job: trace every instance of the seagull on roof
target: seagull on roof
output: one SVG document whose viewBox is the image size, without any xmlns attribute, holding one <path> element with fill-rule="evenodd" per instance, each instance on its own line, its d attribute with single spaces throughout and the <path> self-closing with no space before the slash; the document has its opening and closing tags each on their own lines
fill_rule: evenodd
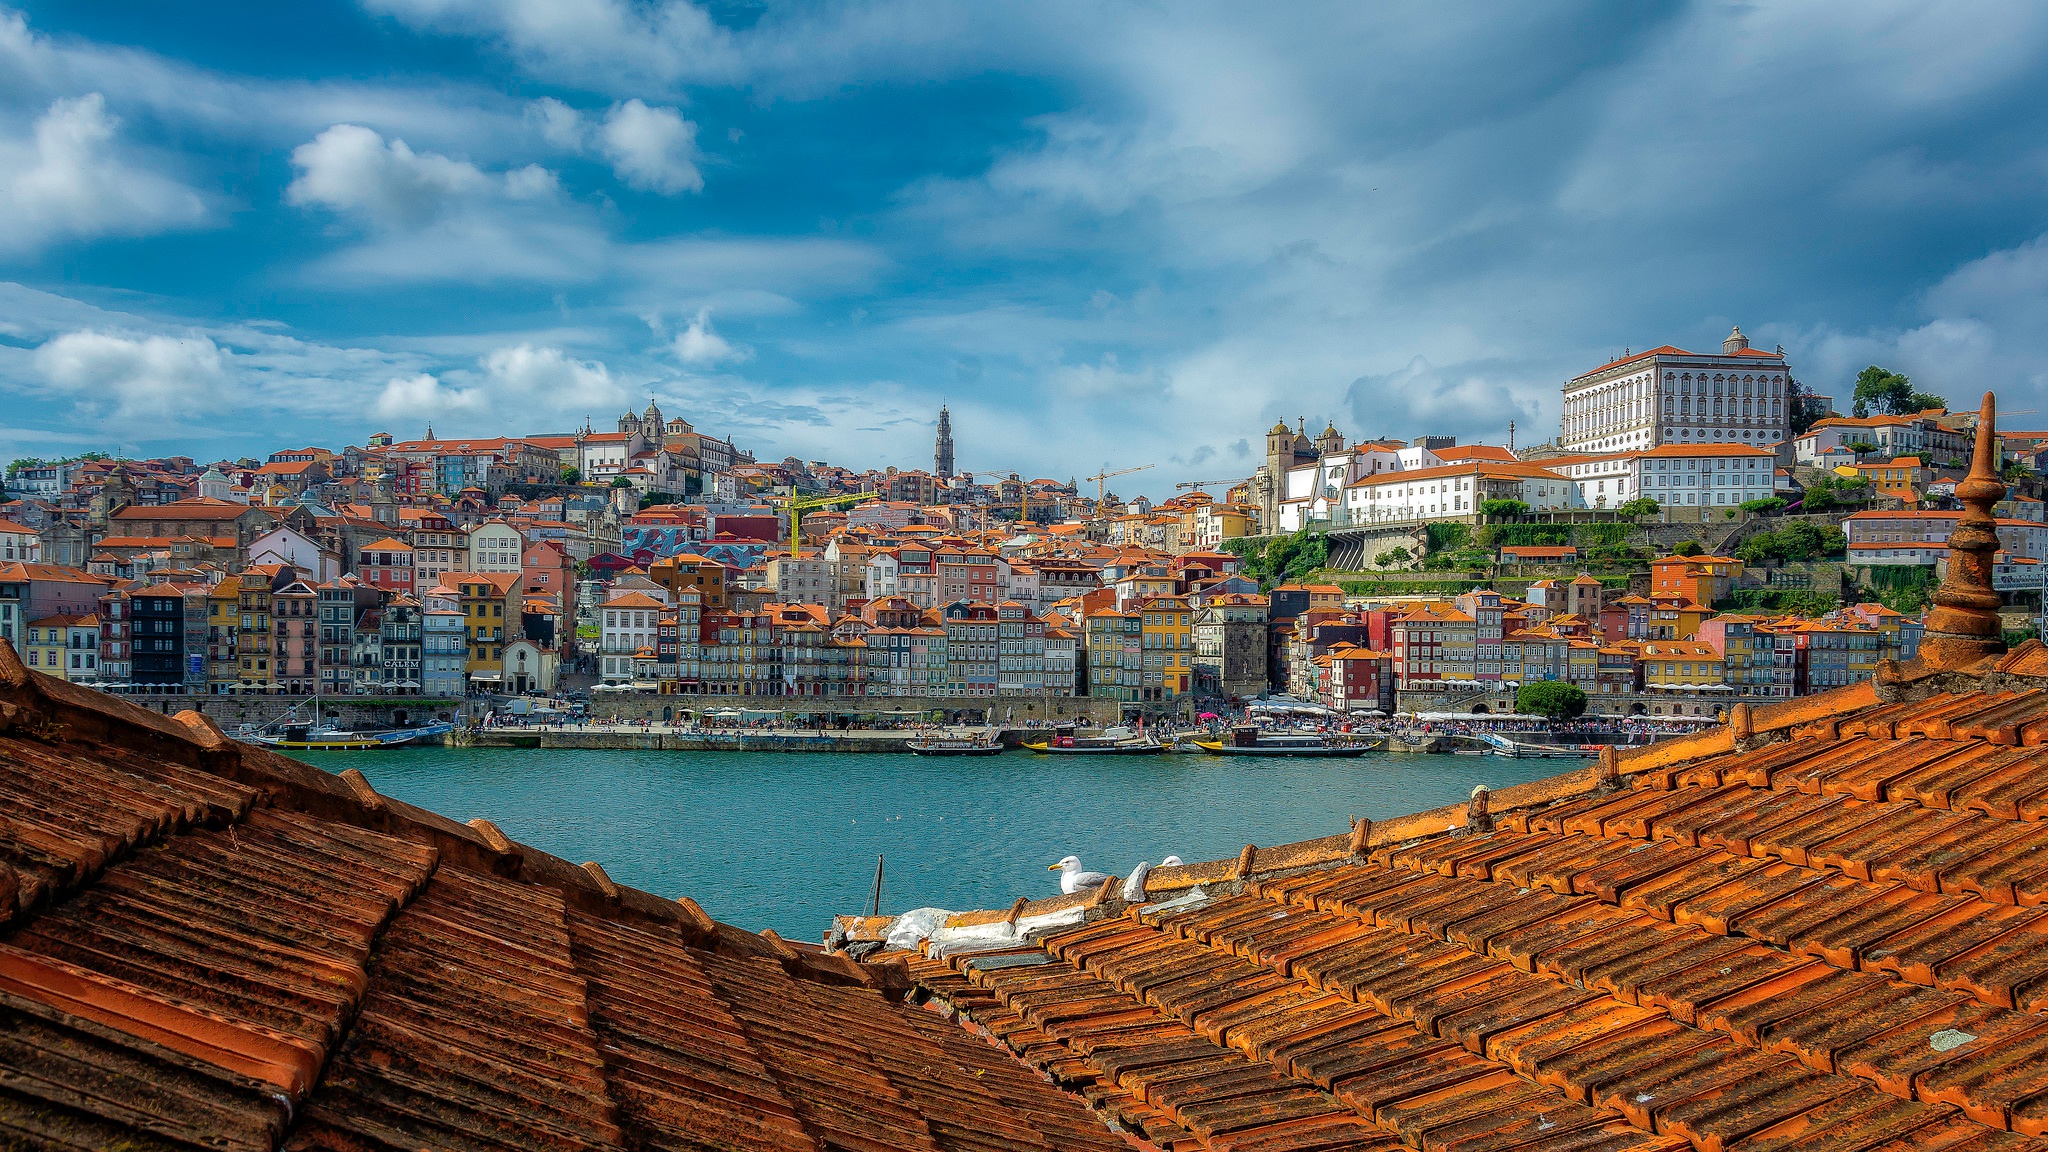
<svg viewBox="0 0 2048 1152">
<path fill-rule="evenodd" d="M 1071 894 L 1099 889 L 1104 882 L 1113 878 L 1106 874 L 1082 870 L 1081 860 L 1077 856 L 1068 855 L 1047 869 L 1059 872 L 1061 889 L 1064 894 Z"/>
</svg>

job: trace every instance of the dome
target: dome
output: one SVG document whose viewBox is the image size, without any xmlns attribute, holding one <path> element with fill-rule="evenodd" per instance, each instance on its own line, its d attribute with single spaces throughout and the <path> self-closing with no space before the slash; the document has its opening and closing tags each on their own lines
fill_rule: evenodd
<svg viewBox="0 0 2048 1152">
<path fill-rule="evenodd" d="M 1287 435 L 1291 434 L 1291 430 L 1286 427 L 1284 421 L 1279 421 L 1271 430 L 1268 435 Z"/>
<path fill-rule="evenodd" d="M 1339 437 L 1340 433 L 1336 430 L 1333 421 L 1326 424 L 1326 427 L 1320 435 L 1320 439 L 1334 439 Z"/>
</svg>

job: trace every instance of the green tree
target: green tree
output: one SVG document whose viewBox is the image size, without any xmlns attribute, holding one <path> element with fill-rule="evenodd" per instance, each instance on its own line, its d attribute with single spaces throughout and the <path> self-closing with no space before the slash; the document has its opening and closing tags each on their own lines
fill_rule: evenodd
<svg viewBox="0 0 2048 1152">
<path fill-rule="evenodd" d="M 1657 515 L 1661 510 L 1661 506 L 1655 499 L 1648 497 L 1638 497 L 1620 505 L 1617 510 L 1620 515 L 1636 518 Z"/>
<path fill-rule="evenodd" d="M 1587 694 L 1577 686 L 1561 681 L 1547 680 L 1522 684 L 1517 690 L 1516 707 L 1519 713 L 1544 716 L 1554 720 L 1575 718 L 1584 713 L 1588 703 Z"/>
<path fill-rule="evenodd" d="M 1805 561 L 1842 554 L 1846 551 L 1846 537 L 1839 528 L 1802 521 L 1795 521 L 1775 530 L 1759 533 L 1751 537 L 1738 548 L 1737 557 L 1750 564 L 1768 560 Z"/>
<path fill-rule="evenodd" d="M 1696 541 L 1684 540 L 1679 542 L 1672 547 L 1672 554 L 1678 556 L 1693 556 L 1702 554 L 1704 548 Z"/>
<path fill-rule="evenodd" d="M 1489 499 L 1480 503 L 1480 511 L 1483 515 L 1490 518 L 1494 517 L 1509 518 L 1522 516 L 1529 511 L 1529 506 L 1524 501 L 1513 499 Z"/>
<path fill-rule="evenodd" d="M 1786 505 L 1786 501 L 1778 497 L 1768 497 L 1744 502 L 1739 506 L 1742 511 L 1754 515 L 1770 515 L 1782 510 Z"/>
<path fill-rule="evenodd" d="M 1791 435 L 1796 438 L 1809 430 L 1812 425 L 1829 414 L 1827 405 L 1810 389 L 1797 380 L 1788 380 L 1788 414 Z"/>
<path fill-rule="evenodd" d="M 1258 581 L 1263 591 L 1276 585 L 1302 579 L 1324 565 L 1328 556 L 1328 542 L 1320 532 L 1304 529 L 1289 536 L 1275 538 L 1262 543 L 1249 540 L 1234 540 L 1225 542 L 1226 549 L 1245 559 L 1240 571 L 1248 578 Z"/>
<path fill-rule="evenodd" d="M 631 482 L 623 477 L 617 477 L 611 483 L 610 487 L 615 488 L 626 488 L 631 487 Z"/>
<path fill-rule="evenodd" d="M 1880 445 L 1867 441 L 1857 440 L 1845 445 L 1855 456 L 1859 463 L 1864 456 L 1880 451 Z"/>
<path fill-rule="evenodd" d="M 1857 375 L 1854 394 L 1854 414 L 1859 417 L 1870 415 L 1873 411 L 1882 414 L 1908 414 L 1934 408 L 1947 408 L 1946 400 L 1938 395 L 1915 391 L 1906 375 L 1871 365 Z"/>
<path fill-rule="evenodd" d="M 1398 546 L 1392 549 L 1377 554 L 1374 558 L 1374 564 L 1379 567 L 1387 567 L 1398 564 L 1406 564 L 1412 560 L 1412 553 L 1404 546 Z"/>
<path fill-rule="evenodd" d="M 582 481 L 581 473 L 576 467 L 564 466 L 560 470 L 559 479 L 562 484 L 571 485 L 579 485 Z"/>
</svg>

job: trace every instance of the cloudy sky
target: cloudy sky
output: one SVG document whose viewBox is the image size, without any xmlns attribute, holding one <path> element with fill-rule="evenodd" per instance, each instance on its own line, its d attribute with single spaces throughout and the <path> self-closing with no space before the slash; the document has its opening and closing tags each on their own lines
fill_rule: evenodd
<svg viewBox="0 0 2048 1152">
<path fill-rule="evenodd" d="M 2048 404 L 2048 7 L 2029 3 L 1374 5 L 1139 3 L 690 3 L 683 0 L 362 0 L 357 4 L 0 3 L 0 458 L 110 449 L 214 458 L 391 433 L 528 434 L 610 422 L 649 399 L 768 458 L 791 454 L 855 466 L 928 465 L 936 408 L 950 403 L 963 465 L 1059 476 L 1147 463 L 1146 487 L 1248 473 L 1275 418 L 1367 434 L 1537 440 L 1554 434 L 1561 381 L 1632 346 L 1714 347 L 1735 322 L 1824 394 L 1877 362 L 1956 399 L 1992 387 L 2016 410 Z"/>
</svg>

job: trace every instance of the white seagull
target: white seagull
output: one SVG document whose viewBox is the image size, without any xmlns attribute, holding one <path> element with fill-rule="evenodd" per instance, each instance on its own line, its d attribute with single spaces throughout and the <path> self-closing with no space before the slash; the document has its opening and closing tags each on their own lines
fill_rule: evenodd
<svg viewBox="0 0 2048 1152">
<path fill-rule="evenodd" d="M 1068 855 L 1055 864 L 1049 866 L 1048 870 L 1061 873 L 1060 883 L 1063 894 L 1071 894 L 1099 889 L 1104 882 L 1113 878 L 1104 873 L 1083 871 L 1078 856 Z"/>
</svg>

